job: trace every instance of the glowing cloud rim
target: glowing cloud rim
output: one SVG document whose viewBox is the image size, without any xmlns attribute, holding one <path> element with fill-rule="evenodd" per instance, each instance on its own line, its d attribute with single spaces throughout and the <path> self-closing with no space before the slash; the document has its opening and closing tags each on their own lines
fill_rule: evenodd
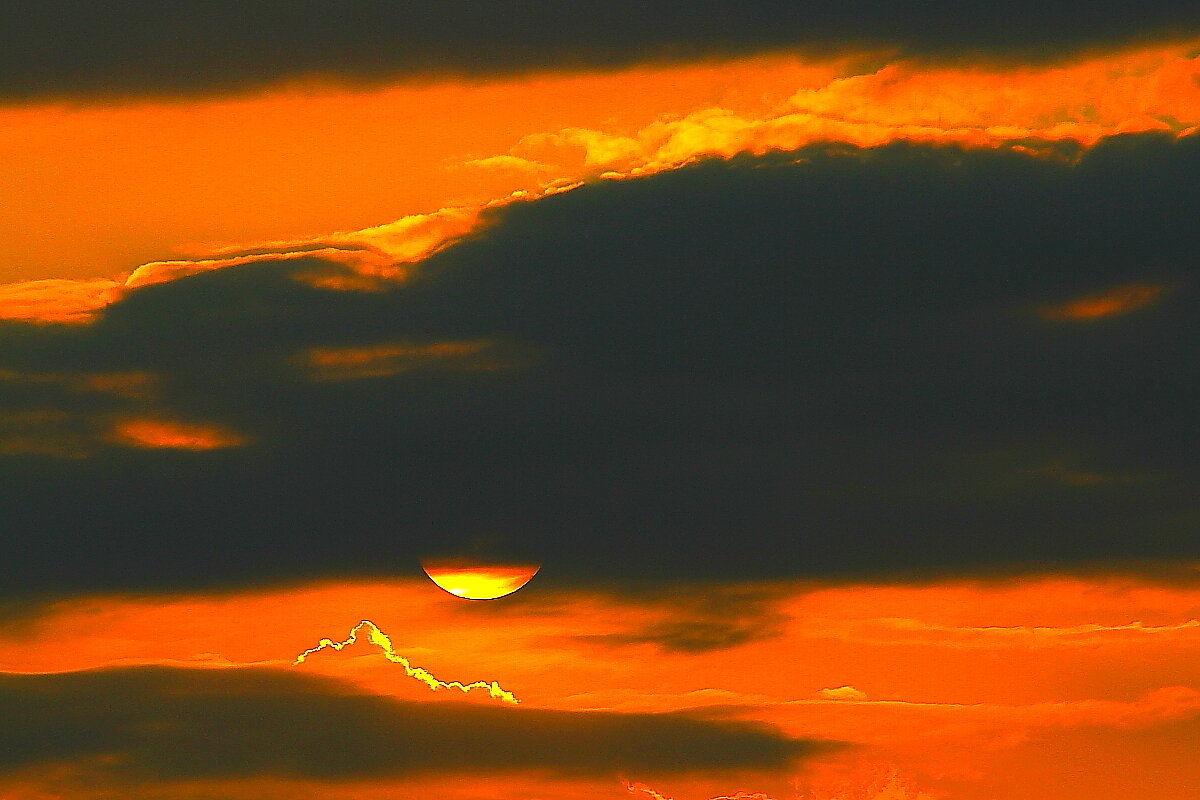
<svg viewBox="0 0 1200 800">
<path fill-rule="evenodd" d="M 486 689 L 490 697 L 515 706 L 519 701 L 512 693 L 504 689 L 495 681 L 479 681 L 467 684 L 456 681 L 444 682 L 426 670 L 418 667 L 413 667 L 408 659 L 396 652 L 389 637 L 372 622 L 364 619 L 351 630 L 348 638 L 337 643 L 327 638 L 321 639 L 316 646 L 305 650 L 296 657 L 293 666 L 301 665 L 311 655 L 327 648 L 339 651 L 357 642 L 358 632 L 366 628 L 369 642 L 377 646 L 388 661 L 401 665 L 408 676 L 424 683 L 433 691 L 445 688 L 457 689 L 465 694 L 475 689 Z"/>
</svg>

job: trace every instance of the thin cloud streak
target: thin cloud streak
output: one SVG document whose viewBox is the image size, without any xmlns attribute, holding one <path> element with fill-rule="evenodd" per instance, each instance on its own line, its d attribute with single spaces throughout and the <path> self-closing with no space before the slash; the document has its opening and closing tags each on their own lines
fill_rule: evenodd
<svg viewBox="0 0 1200 800">
<path fill-rule="evenodd" d="M 1058 305 L 1043 306 L 1039 311 L 1044 319 L 1054 322 L 1089 322 L 1129 314 L 1146 307 L 1160 300 L 1168 287 L 1145 284 L 1129 284 L 1106 291 L 1077 298 Z"/>
<path fill-rule="evenodd" d="M 111 435 L 114 442 L 128 447 L 153 449 L 210 450 L 243 446 L 247 441 L 246 437 L 221 425 L 207 422 L 188 422 L 158 418 L 134 417 L 120 420 L 115 424 Z"/>
</svg>

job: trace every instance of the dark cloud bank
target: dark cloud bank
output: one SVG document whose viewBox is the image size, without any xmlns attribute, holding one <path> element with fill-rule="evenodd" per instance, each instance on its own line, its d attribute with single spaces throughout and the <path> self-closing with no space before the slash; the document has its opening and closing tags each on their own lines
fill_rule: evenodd
<svg viewBox="0 0 1200 800">
<path fill-rule="evenodd" d="M 217 92 L 259 87 L 289 78 L 319 75 L 355 83 L 372 83 L 405 76 L 490 75 L 548 69 L 617 67 L 639 62 L 691 59 L 785 49 L 821 54 L 847 48 L 885 48 L 899 55 L 938 59 L 981 58 L 1015 61 L 1048 61 L 1086 49 L 1200 35 L 1200 10 L 1194 2 L 1074 2 L 962 0 L 896 4 L 862 0 L 770 0 L 732 3 L 725 0 L 681 4 L 659 0 L 515 0 L 365 1 L 340 3 L 215 0 L 162 3 L 155 0 L 117 0 L 101 3 L 17 0 L 6 5 L 5 24 L 0 30 L 0 97 L 15 99 Z"/>
<path fill-rule="evenodd" d="M 0 774 L 43 764 L 74 763 L 92 776 L 115 780 L 175 780 L 232 778 L 256 775 L 333 780 L 435 774 L 533 770 L 567 775 L 606 777 L 624 770 L 647 774 L 713 769 L 776 768 L 832 744 L 787 738 L 768 726 L 740 722 L 700 720 L 673 714 L 625 714 L 514 709 L 452 703 L 406 702 L 357 693 L 340 682 L 274 670 L 194 670 L 163 668 L 127 668 L 51 675 L 0 675 L 0 711 L 9 722 L 0 732 Z"/>
<path fill-rule="evenodd" d="M 479 537 L 503 539 L 548 562 L 539 581 L 834 576 L 1066 567 L 1099 560 L 1200 558 L 1200 428 L 1195 423 L 1200 315 L 1196 315 L 1200 140 L 1144 135 L 1106 140 L 1076 164 L 1009 153 L 895 145 L 866 152 L 837 147 L 703 164 L 644 180 L 602 183 L 498 212 L 490 229 L 431 258 L 409 284 L 379 293 L 318 291 L 288 278 L 321 265 L 316 259 L 246 265 L 136 290 L 91 327 L 58 328 L 10 324 L 0 329 L 0 368 L 29 373 L 148 370 L 163 376 L 163 402 L 184 418 L 218 420 L 253 437 L 248 447 L 202 453 L 107 450 L 83 460 L 11 456 L 0 461 L 0 585 L 6 595 L 114 588 L 164 588 L 347 574 L 407 574 L 420 550 Z M 312 383 L 294 357 L 306 347 L 488 339 L 523 353 L 522 366 L 487 371 L 429 365 L 389 377 Z M 1133 282 L 1166 286 L 1159 301 L 1131 313 L 1088 323 L 1047 321 L 1038 308 Z M 56 405 L 53 382 L 8 397 L 13 413 Z"/>
</svg>

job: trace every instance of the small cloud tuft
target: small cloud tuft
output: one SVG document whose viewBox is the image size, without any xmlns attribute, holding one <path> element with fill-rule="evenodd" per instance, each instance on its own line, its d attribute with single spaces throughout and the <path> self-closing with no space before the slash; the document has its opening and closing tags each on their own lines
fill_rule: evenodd
<svg viewBox="0 0 1200 800">
<path fill-rule="evenodd" d="M 152 418 L 127 418 L 117 422 L 112 433 L 112 440 L 123 446 L 146 449 L 211 450 L 240 446 L 246 443 L 246 437 L 225 427 L 212 423 L 183 422 Z"/>
<path fill-rule="evenodd" d="M 1043 306 L 1040 310 L 1041 316 L 1049 322 L 1089 322 L 1116 316 L 1122 316 L 1141 309 L 1157 301 L 1167 288 L 1160 285 L 1134 283 L 1121 286 L 1102 292 L 1082 296 L 1059 305 Z"/>
</svg>

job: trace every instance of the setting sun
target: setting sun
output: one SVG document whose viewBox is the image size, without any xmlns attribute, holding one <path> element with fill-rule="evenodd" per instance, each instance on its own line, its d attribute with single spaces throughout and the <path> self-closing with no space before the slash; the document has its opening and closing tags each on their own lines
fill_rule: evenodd
<svg viewBox="0 0 1200 800">
<path fill-rule="evenodd" d="M 465 599 L 482 600 L 496 599 L 510 594 L 524 587 L 539 571 L 541 565 L 489 565 L 485 564 L 471 565 L 452 561 L 448 562 L 426 559 L 422 564 L 424 571 L 435 584 L 446 592 Z"/>
</svg>

